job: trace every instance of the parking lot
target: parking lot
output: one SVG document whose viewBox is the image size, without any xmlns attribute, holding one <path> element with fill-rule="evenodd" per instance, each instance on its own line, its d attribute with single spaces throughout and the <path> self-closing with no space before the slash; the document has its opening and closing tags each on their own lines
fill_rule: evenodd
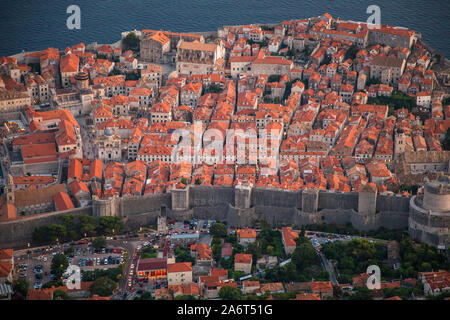
<svg viewBox="0 0 450 320">
<path fill-rule="evenodd" d="M 74 257 L 69 259 L 69 264 L 77 265 L 83 270 L 107 269 L 116 267 L 122 263 L 124 258 L 122 253 L 122 249 L 109 247 L 110 248 L 105 248 L 98 252 L 96 252 L 92 249 L 85 250 L 77 249 L 74 250 Z"/>
<path fill-rule="evenodd" d="M 108 247 L 98 252 L 94 252 L 93 248 L 88 246 L 88 242 L 81 241 L 77 244 L 63 244 L 63 245 L 35 248 L 28 250 L 23 250 L 15 255 L 16 274 L 18 278 L 25 279 L 29 284 L 30 288 L 40 289 L 46 283 L 54 280 L 51 270 L 51 263 L 54 255 L 64 252 L 70 248 L 74 251 L 67 255 L 69 264 L 78 265 L 82 271 L 91 271 L 97 269 L 105 269 L 118 267 L 123 261 L 123 248 Z"/>
<path fill-rule="evenodd" d="M 37 289 L 47 282 L 53 281 L 53 277 L 51 273 L 51 263 L 53 255 L 57 254 L 61 252 L 61 247 L 45 248 L 39 248 L 32 250 L 26 250 L 22 255 L 15 257 L 16 274 L 18 278 L 26 280 L 29 284 L 29 286 Z"/>
<path fill-rule="evenodd" d="M 310 240 L 313 246 L 316 250 L 320 251 L 322 245 L 326 243 L 340 241 L 350 241 L 356 239 L 365 239 L 371 242 L 377 241 L 378 242 L 384 242 L 384 240 L 374 239 L 357 236 L 346 235 L 338 234 L 332 234 L 324 232 L 314 231 L 306 231 L 306 235 Z"/>
</svg>

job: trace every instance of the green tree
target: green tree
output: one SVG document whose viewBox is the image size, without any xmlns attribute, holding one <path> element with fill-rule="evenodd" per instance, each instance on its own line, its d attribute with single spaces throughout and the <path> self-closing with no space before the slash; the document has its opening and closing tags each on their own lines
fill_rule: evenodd
<svg viewBox="0 0 450 320">
<path fill-rule="evenodd" d="M 20 299 L 25 299 L 28 291 L 28 282 L 24 279 L 19 279 L 15 281 L 13 281 L 12 287 L 15 293 L 18 294 L 19 294 Z"/>
<path fill-rule="evenodd" d="M 211 227 L 210 232 L 213 236 L 223 238 L 227 236 L 227 228 L 223 223 L 217 222 L 219 223 L 216 223 Z"/>
<path fill-rule="evenodd" d="M 99 218 L 99 224 L 98 228 L 101 233 L 105 235 L 109 235 L 118 234 L 120 233 L 124 226 L 122 220 L 118 217 L 108 216 L 104 216 Z"/>
<path fill-rule="evenodd" d="M 372 300 L 373 298 L 371 290 L 366 287 L 358 287 L 353 290 L 352 295 L 349 296 L 349 300 Z"/>
<path fill-rule="evenodd" d="M 99 277 L 101 278 L 96 279 L 91 286 L 90 289 L 92 295 L 98 295 L 104 297 L 108 297 L 112 295 L 117 285 L 116 282 L 113 281 L 107 277 Z"/>
<path fill-rule="evenodd" d="M 178 295 L 173 299 L 178 300 L 198 300 L 192 295 Z"/>
<path fill-rule="evenodd" d="M 54 287 L 56 288 L 59 287 L 64 286 L 64 284 L 62 280 L 57 280 L 59 281 L 53 281 L 45 282 L 47 283 L 43 284 L 42 289 L 46 289 Z"/>
<path fill-rule="evenodd" d="M 329 278 L 329 272 L 325 270 L 322 270 L 317 276 L 317 280 L 320 281 L 327 281 L 331 280 Z"/>
<path fill-rule="evenodd" d="M 129 50 L 138 51 L 139 49 L 140 44 L 140 40 L 138 36 L 133 32 L 130 32 L 122 41 L 122 42 L 124 49 L 125 50 Z"/>
<path fill-rule="evenodd" d="M 63 215 L 65 216 L 61 216 L 60 219 L 63 225 L 66 226 L 66 229 L 69 230 L 73 228 L 74 226 L 74 215 Z"/>
<path fill-rule="evenodd" d="M 49 226 L 44 226 L 36 228 L 35 228 L 33 232 L 33 241 L 37 242 L 38 243 L 45 243 L 50 242 L 50 230 Z"/>
<path fill-rule="evenodd" d="M 212 250 L 213 257 L 216 262 L 219 262 L 221 258 L 221 252 L 222 248 L 220 244 L 213 244 L 211 248 Z"/>
<path fill-rule="evenodd" d="M 311 265 L 317 262 L 318 257 L 316 252 L 315 249 L 309 244 L 305 243 L 297 246 L 292 254 L 292 261 L 295 265 L 297 269 L 297 270 L 301 271 L 305 269 Z"/>
<path fill-rule="evenodd" d="M 64 291 L 60 289 L 53 291 L 53 300 L 69 300 L 70 298 L 68 294 Z"/>
<path fill-rule="evenodd" d="M 206 90 L 206 93 L 221 93 L 223 90 L 220 86 L 212 84 L 208 86 Z"/>
<path fill-rule="evenodd" d="M 238 289 L 230 286 L 223 286 L 219 291 L 219 297 L 224 300 L 239 300 L 242 298 L 242 294 L 241 290 Z"/>
<path fill-rule="evenodd" d="M 61 225 L 55 224 L 50 226 L 51 241 L 54 242 L 58 242 L 63 241 L 66 239 L 67 235 L 67 230 L 65 225 Z"/>
<path fill-rule="evenodd" d="M 193 264 L 195 263 L 195 259 L 192 257 L 191 257 L 190 253 L 187 248 L 182 246 L 179 246 L 174 249 L 174 251 L 177 264 L 179 262 L 190 262 Z"/>
<path fill-rule="evenodd" d="M 157 254 L 156 250 L 151 246 L 148 246 L 142 250 L 142 254 L 141 257 L 142 259 L 151 258 L 156 258 Z"/>
<path fill-rule="evenodd" d="M 120 75 L 122 73 L 119 71 L 120 70 L 114 69 L 107 75 L 110 76 Z"/>
<path fill-rule="evenodd" d="M 98 251 L 98 250 L 106 247 L 107 245 L 106 239 L 103 237 L 97 237 L 92 243 L 92 247 L 94 247 L 94 249 Z"/>
<path fill-rule="evenodd" d="M 450 128 L 448 128 L 443 142 L 442 145 L 443 149 L 446 150 L 450 150 Z"/>
<path fill-rule="evenodd" d="M 132 72 L 126 73 L 126 75 L 125 80 L 127 81 L 131 80 L 132 81 L 139 80 L 141 76 L 139 71 L 137 72 Z"/>
<path fill-rule="evenodd" d="M 81 236 L 84 236 L 86 233 L 86 236 L 92 236 L 96 235 L 97 224 L 98 226 L 97 220 L 93 217 L 89 215 L 82 215 L 78 218 L 79 222 L 78 228 Z"/>
<path fill-rule="evenodd" d="M 345 55 L 345 60 L 349 59 L 349 58 L 353 60 L 354 59 L 356 58 L 356 55 L 359 50 L 357 46 L 354 44 L 350 46 Z"/>
<path fill-rule="evenodd" d="M 55 276 L 55 280 L 59 280 L 61 279 L 63 274 L 67 269 L 69 265 L 67 257 L 63 254 L 57 254 L 53 256 L 51 267 L 51 270 Z"/>
<path fill-rule="evenodd" d="M 154 299 L 150 292 L 147 291 L 143 293 L 137 300 L 154 300 Z"/>
</svg>

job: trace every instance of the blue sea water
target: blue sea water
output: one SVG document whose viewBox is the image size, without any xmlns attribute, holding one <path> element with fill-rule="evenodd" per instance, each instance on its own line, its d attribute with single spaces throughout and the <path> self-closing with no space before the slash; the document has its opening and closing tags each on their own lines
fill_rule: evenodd
<svg viewBox="0 0 450 320">
<path fill-rule="evenodd" d="M 51 46 L 61 49 L 80 42 L 89 43 L 96 41 L 100 43 L 112 43 L 119 40 L 123 31 L 148 28 L 176 31 L 212 31 L 223 25 L 280 22 L 284 20 L 304 18 L 321 15 L 326 12 L 344 19 L 359 21 L 366 21 L 368 16 L 366 10 L 369 5 L 376 4 L 381 8 L 381 23 L 412 28 L 421 33 L 425 41 L 450 58 L 450 0 L 418 0 L 414 1 L 404 0 L 317 0 L 313 1 L 301 0 L 58 0 L 0 0 L 0 56 L 14 54 L 22 51 L 41 50 Z M 78 5 L 81 10 L 81 30 L 69 30 L 66 26 L 66 21 L 69 15 L 65 11 L 69 5 Z"/>
</svg>

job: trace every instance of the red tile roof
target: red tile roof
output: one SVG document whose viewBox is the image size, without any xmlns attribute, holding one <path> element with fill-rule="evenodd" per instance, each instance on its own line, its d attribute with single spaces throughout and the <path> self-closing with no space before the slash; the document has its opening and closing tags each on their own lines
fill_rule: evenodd
<svg viewBox="0 0 450 320">
<path fill-rule="evenodd" d="M 252 255 L 250 254 L 243 254 L 239 253 L 235 255 L 235 263 L 239 263 L 250 264 L 252 263 Z"/>
<path fill-rule="evenodd" d="M 169 273 L 188 272 L 192 272 L 192 266 L 191 262 L 183 262 L 179 263 L 167 264 L 167 272 Z"/>
<path fill-rule="evenodd" d="M 72 209 L 74 208 L 74 206 L 70 198 L 67 193 L 63 192 L 58 192 L 58 193 L 54 195 L 53 199 L 57 211 L 62 211 Z"/>
</svg>

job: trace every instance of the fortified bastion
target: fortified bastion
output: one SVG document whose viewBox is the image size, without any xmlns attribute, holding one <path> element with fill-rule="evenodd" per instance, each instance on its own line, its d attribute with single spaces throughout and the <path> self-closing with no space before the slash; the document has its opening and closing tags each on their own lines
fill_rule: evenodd
<svg viewBox="0 0 450 320">
<path fill-rule="evenodd" d="M 440 246 L 448 247 L 450 238 L 449 234 L 450 220 L 450 175 L 442 175 L 435 181 L 425 181 L 423 196 L 413 196 L 410 200 L 409 231 L 411 237 L 418 240 Z"/>
</svg>

